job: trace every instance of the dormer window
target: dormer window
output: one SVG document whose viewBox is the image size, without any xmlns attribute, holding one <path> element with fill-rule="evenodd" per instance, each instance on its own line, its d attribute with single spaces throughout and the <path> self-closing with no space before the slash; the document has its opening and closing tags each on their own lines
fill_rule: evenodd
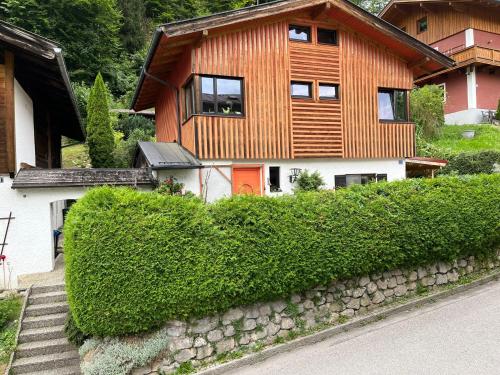
<svg viewBox="0 0 500 375">
<path fill-rule="evenodd" d="M 289 28 L 289 39 L 293 41 L 310 42 L 311 42 L 311 28 L 307 26 L 290 25 Z"/>
<path fill-rule="evenodd" d="M 428 27 L 428 22 L 427 17 L 423 17 L 417 21 L 417 33 L 419 34 L 424 32 L 427 31 Z"/>
</svg>

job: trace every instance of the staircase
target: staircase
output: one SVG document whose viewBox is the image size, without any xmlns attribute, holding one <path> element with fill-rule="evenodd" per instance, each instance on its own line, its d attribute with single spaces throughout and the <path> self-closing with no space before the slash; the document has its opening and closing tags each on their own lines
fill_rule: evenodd
<svg viewBox="0 0 500 375">
<path fill-rule="evenodd" d="M 11 374 L 54 375 L 67 375 L 80 374 L 80 358 L 77 350 L 66 338 L 64 331 L 64 326 L 69 307 L 66 301 L 66 295 L 63 284 L 47 286 L 34 286 L 31 290 L 23 319 L 17 347 L 11 369 Z"/>
</svg>

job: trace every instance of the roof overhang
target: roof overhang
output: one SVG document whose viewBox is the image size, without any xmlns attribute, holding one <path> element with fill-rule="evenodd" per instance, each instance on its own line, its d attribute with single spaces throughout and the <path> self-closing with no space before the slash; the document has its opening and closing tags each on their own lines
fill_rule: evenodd
<svg viewBox="0 0 500 375">
<path fill-rule="evenodd" d="M 412 7 L 420 7 L 425 9 L 429 9 L 428 6 L 433 5 L 439 5 L 446 6 L 461 11 L 465 10 L 460 6 L 471 4 L 475 7 L 479 6 L 496 8 L 500 6 L 500 1 L 496 0 L 425 0 L 391 0 L 386 5 L 379 13 L 379 17 L 390 21 L 395 19 L 392 17 L 400 16 L 406 12 L 405 9 Z"/>
<path fill-rule="evenodd" d="M 65 64 L 61 48 L 53 42 L 47 39 L 0 20 L 0 46 L 12 52 L 15 56 L 14 73 L 17 80 L 28 93 L 32 100 L 42 103 L 50 112 L 52 117 L 57 123 L 62 134 L 76 140 L 84 141 L 85 135 L 82 123 Z"/>
<path fill-rule="evenodd" d="M 425 75 L 441 69 L 453 66 L 453 60 L 414 38 L 387 22 L 375 16 L 347 0 L 282 0 L 199 18 L 162 25 L 156 29 L 151 44 L 133 99 L 131 107 L 137 111 L 154 107 L 158 93 L 163 86 L 162 81 L 167 80 L 181 58 L 192 45 L 198 43 L 212 33 L 235 28 L 239 28 L 265 18 L 277 18 L 284 17 L 308 10 L 325 9 L 325 15 L 330 17 L 361 33 L 368 34 L 377 42 L 388 47 L 392 51 L 402 57 L 414 71 L 416 76 Z"/>
<path fill-rule="evenodd" d="M 415 157 L 406 159 L 407 169 L 438 169 L 444 167 L 448 164 L 448 160 L 441 159 L 422 157 Z"/>
<path fill-rule="evenodd" d="M 140 154 L 143 156 L 147 163 L 149 168 L 153 170 L 187 169 L 195 169 L 203 167 L 202 163 L 183 147 L 177 143 L 173 142 L 139 142 L 136 156 L 136 160 Z"/>
<path fill-rule="evenodd" d="M 49 188 L 74 187 L 115 186 L 130 186 L 134 187 L 141 186 L 155 186 L 155 180 L 148 169 L 83 169 L 20 169 L 13 180 L 12 189 Z"/>
</svg>

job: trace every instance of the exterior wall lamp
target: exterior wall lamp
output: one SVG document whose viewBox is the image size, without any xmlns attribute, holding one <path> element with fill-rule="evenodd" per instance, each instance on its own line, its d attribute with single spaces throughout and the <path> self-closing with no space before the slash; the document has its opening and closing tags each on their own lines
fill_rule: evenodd
<svg viewBox="0 0 500 375">
<path fill-rule="evenodd" d="M 294 183 L 297 179 L 300 174 L 301 170 L 300 168 L 291 168 L 290 171 L 291 174 L 289 176 L 290 183 Z"/>
</svg>

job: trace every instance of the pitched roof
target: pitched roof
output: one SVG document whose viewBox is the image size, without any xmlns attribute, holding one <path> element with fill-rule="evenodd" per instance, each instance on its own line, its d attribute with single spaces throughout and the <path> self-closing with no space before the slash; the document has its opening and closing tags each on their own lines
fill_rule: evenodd
<svg viewBox="0 0 500 375">
<path fill-rule="evenodd" d="M 201 162 L 189 153 L 185 148 L 178 144 L 173 142 L 172 143 L 162 142 L 139 142 L 138 153 L 141 153 L 147 161 L 149 167 L 154 170 L 169 169 L 186 169 L 201 168 L 202 166 Z"/>
<path fill-rule="evenodd" d="M 84 140 L 84 131 L 76 102 L 71 86 L 61 49 L 56 43 L 40 36 L 0 20 L 0 46 L 15 54 L 15 76 L 33 100 L 39 99 L 51 112 L 52 117 L 57 121 L 62 134 L 77 140 Z"/>
<path fill-rule="evenodd" d="M 428 59 L 434 70 L 453 65 L 453 61 L 427 45 L 408 35 L 389 23 L 375 16 L 347 0 L 281 0 L 198 18 L 161 25 L 155 32 L 139 81 L 132 103 L 132 108 L 136 110 L 146 109 L 154 106 L 155 96 L 143 94 L 143 87 L 146 81 L 153 87 L 152 91 L 157 91 L 163 84 L 169 73 L 175 68 L 175 64 L 188 46 L 197 42 L 212 29 L 239 27 L 246 22 L 253 22 L 257 20 L 273 16 L 290 14 L 307 9 L 319 9 L 328 6 L 329 14 L 340 22 L 356 29 L 362 33 L 370 32 L 375 40 L 390 47 L 396 53 L 406 58 L 411 62 L 415 62 L 422 58 Z M 169 52 L 169 63 L 162 61 L 162 55 Z M 161 53 L 157 53 L 157 49 L 161 49 Z"/>
<path fill-rule="evenodd" d="M 474 0 L 390 0 L 383 9 L 379 12 L 379 17 L 386 19 L 388 15 L 388 13 L 394 9 L 399 5 L 412 5 L 417 4 L 421 6 L 427 4 L 439 4 L 439 3 L 448 5 L 453 7 L 461 4 L 465 4 L 469 3 L 474 5 L 474 7 L 479 6 L 492 7 L 500 7 L 500 0 L 480 0 L 482 1 Z"/>
<path fill-rule="evenodd" d="M 146 169 L 21 169 L 15 177 L 12 186 L 13 189 L 66 187 L 88 187 L 104 185 L 121 186 L 153 186 L 155 182 L 150 172 Z"/>
</svg>

